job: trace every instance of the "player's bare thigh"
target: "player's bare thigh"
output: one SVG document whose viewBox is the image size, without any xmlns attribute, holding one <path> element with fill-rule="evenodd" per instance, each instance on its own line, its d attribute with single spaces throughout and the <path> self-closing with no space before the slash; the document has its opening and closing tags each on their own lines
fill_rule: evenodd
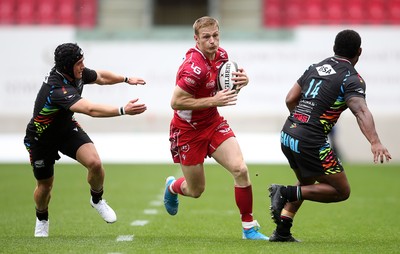
<svg viewBox="0 0 400 254">
<path fill-rule="evenodd" d="M 76 157 L 79 162 L 87 168 L 97 167 L 101 167 L 101 161 L 98 153 L 93 143 L 86 143 L 79 147 L 79 148 L 76 153 Z"/>
<path fill-rule="evenodd" d="M 223 142 L 211 155 L 215 160 L 225 168 L 233 175 L 235 180 L 235 184 L 239 186 L 246 186 L 250 185 L 248 169 L 244 161 L 242 152 L 236 138 L 234 137 L 230 137 Z"/>
<path fill-rule="evenodd" d="M 203 164 L 198 164 L 196 165 L 191 165 L 189 166 L 185 165 L 181 165 L 182 171 L 186 181 L 186 183 L 184 182 L 181 187 L 183 192 L 185 195 L 197 198 L 201 196 L 205 189 L 205 177 Z"/>
</svg>

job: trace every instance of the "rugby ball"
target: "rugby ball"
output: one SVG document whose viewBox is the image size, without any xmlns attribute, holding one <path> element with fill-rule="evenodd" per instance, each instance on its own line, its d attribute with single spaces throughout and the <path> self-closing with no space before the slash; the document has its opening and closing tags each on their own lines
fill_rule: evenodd
<svg viewBox="0 0 400 254">
<path fill-rule="evenodd" d="M 236 72 L 238 71 L 238 67 L 236 62 L 232 61 L 229 60 L 221 65 L 219 70 L 218 81 L 218 86 L 220 90 L 226 89 L 233 90 L 231 89 L 236 90 L 236 85 L 232 84 L 235 82 L 231 78 L 235 76 L 232 72 Z M 239 92 L 239 90 L 236 91 Z"/>
</svg>

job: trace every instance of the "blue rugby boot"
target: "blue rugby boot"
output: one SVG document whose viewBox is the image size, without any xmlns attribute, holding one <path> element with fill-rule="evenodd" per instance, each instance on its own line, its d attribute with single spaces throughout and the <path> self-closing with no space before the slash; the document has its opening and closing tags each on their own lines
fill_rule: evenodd
<svg viewBox="0 0 400 254">
<path fill-rule="evenodd" d="M 253 220 L 255 221 L 249 223 L 249 228 L 245 227 L 248 229 L 243 229 L 243 232 L 242 239 L 255 240 L 264 240 L 268 241 L 269 239 L 268 237 L 257 231 L 260 229 L 260 226 L 256 220 Z"/>
<path fill-rule="evenodd" d="M 178 195 L 170 192 L 169 187 L 175 180 L 176 179 L 172 176 L 169 176 L 166 180 L 164 198 L 164 205 L 167 211 L 170 215 L 176 215 L 178 211 L 178 207 L 179 203 L 178 199 Z"/>
</svg>

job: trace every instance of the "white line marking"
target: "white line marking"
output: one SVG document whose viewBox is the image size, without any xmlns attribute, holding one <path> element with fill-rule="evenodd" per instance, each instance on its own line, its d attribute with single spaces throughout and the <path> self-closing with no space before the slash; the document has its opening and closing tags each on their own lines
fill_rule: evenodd
<svg viewBox="0 0 400 254">
<path fill-rule="evenodd" d="M 143 226 L 149 223 L 149 221 L 147 220 L 136 220 L 134 221 L 129 225 L 134 226 Z"/>
<path fill-rule="evenodd" d="M 152 214 L 150 215 L 158 214 L 158 211 L 155 209 L 145 209 L 144 212 L 144 214 Z"/>
<path fill-rule="evenodd" d="M 126 241 L 133 241 L 134 235 L 121 235 L 119 236 L 118 236 L 116 240 L 117 242 Z"/>
<path fill-rule="evenodd" d="M 155 201 L 151 201 L 150 204 L 152 206 L 157 206 L 157 207 L 162 205 L 164 203 L 160 200 L 153 200 Z"/>
</svg>

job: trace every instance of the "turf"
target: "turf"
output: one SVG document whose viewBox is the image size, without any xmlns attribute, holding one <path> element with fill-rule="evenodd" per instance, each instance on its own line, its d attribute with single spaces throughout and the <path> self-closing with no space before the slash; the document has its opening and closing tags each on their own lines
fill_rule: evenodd
<svg viewBox="0 0 400 254">
<path fill-rule="evenodd" d="M 333 204 L 325 204 L 305 202 L 296 217 L 292 232 L 302 243 L 271 243 L 263 241 L 247 241 L 241 239 L 241 225 L 233 194 L 233 181 L 229 174 L 219 166 L 212 164 L 206 165 L 207 189 L 200 199 L 180 198 L 180 207 L 177 216 L 170 216 L 164 210 L 162 199 L 165 178 L 169 175 L 180 176 L 180 169 L 175 165 L 105 165 L 106 171 L 105 193 L 104 197 L 117 213 L 118 221 L 113 224 L 106 224 L 89 205 L 89 188 L 86 182 L 86 171 L 82 166 L 74 164 L 56 165 L 55 181 L 50 208 L 50 237 L 40 239 L 33 237 L 35 217 L 32 193 L 36 182 L 28 165 L 10 165 L 0 164 L 0 217 L 0 253 L 375 253 L 400 253 L 399 235 L 400 221 L 397 216 L 400 206 L 399 198 L 400 190 L 397 182 L 400 177 L 399 165 L 345 165 L 347 174 L 352 187 L 352 193 L 350 199 L 344 202 Z M 290 184 L 295 182 L 292 172 L 286 165 L 249 165 L 253 185 L 254 201 L 254 215 L 261 225 L 261 231 L 268 235 L 273 231 L 274 225 L 269 217 L 268 208 L 267 186 L 272 183 Z M 148 223 L 141 226 L 130 225 L 135 221 L 144 221 Z"/>
</svg>

